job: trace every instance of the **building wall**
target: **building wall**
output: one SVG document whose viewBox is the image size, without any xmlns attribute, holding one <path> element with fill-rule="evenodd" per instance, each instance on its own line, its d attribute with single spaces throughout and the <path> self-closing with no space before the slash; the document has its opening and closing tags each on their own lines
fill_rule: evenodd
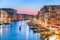
<svg viewBox="0 0 60 40">
<path fill-rule="evenodd" d="M 41 22 L 41 24 L 45 23 L 43 24 L 46 25 L 46 26 L 49 25 L 53 26 L 51 25 L 60 25 L 60 6 L 58 5 L 48 5 L 50 6 L 45 6 L 42 8 L 41 9 L 39 13 L 38 11 L 38 15 L 37 15 L 39 19 Z M 59 8 L 58 9 L 58 7 L 59 7 Z"/>
<path fill-rule="evenodd" d="M 33 17 L 33 15 L 22 14 L 18 14 L 18 18 L 17 16 L 18 20 L 31 20 Z"/>
<path fill-rule="evenodd" d="M 0 18 L 1 20 L 0 21 L 2 21 L 3 20 L 4 21 L 4 23 L 8 23 L 8 22 L 11 22 L 12 20 L 17 20 L 17 11 L 15 9 L 11 9 L 11 8 L 0 8 Z M 1 18 L 2 18 L 2 19 Z M 4 20 L 3 19 L 4 19 Z"/>
<path fill-rule="evenodd" d="M 5 22 L 3 23 L 8 22 L 10 21 L 9 16 L 7 12 L 8 11 L 0 10 L 0 22 Z"/>
</svg>

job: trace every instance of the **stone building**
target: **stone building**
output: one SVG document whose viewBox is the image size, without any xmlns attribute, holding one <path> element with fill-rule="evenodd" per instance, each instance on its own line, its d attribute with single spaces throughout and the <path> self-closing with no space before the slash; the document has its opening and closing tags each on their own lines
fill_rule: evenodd
<svg viewBox="0 0 60 40">
<path fill-rule="evenodd" d="M 31 20 L 33 17 L 33 15 L 25 14 L 18 14 L 17 18 L 18 16 L 18 20 Z"/>
<path fill-rule="evenodd" d="M 50 26 L 55 25 L 60 26 L 60 5 L 47 5 L 49 6 L 45 6 L 42 8 L 41 9 L 38 13 L 37 17 L 40 21 L 42 25 L 43 23 L 45 26 L 50 25 Z"/>
<path fill-rule="evenodd" d="M 1 8 L 0 10 L 2 10 L 6 11 L 9 16 L 11 19 L 12 20 L 16 20 L 17 18 L 17 10 L 10 8 Z"/>
<path fill-rule="evenodd" d="M 10 22 L 10 18 L 6 11 L 2 10 L 0 10 L 0 23 L 3 23 Z"/>
<path fill-rule="evenodd" d="M 16 10 L 15 9 L 7 8 L 0 8 L 0 20 L 1 18 L 0 23 L 2 22 L 5 23 L 10 23 L 12 21 L 13 17 L 16 17 Z M 15 19 L 14 18 L 14 20 L 15 20 Z"/>
</svg>

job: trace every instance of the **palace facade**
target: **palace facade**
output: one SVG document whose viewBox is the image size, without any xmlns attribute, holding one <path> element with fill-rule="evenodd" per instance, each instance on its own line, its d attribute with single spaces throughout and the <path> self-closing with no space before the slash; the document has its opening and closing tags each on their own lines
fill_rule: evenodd
<svg viewBox="0 0 60 40">
<path fill-rule="evenodd" d="M 48 26 L 50 25 L 51 26 L 55 25 L 60 26 L 60 5 L 47 5 L 49 6 L 44 6 L 43 9 L 42 7 L 40 11 L 38 11 L 37 19 L 39 19 L 41 24 L 44 24 L 45 26 L 49 25 Z"/>
</svg>

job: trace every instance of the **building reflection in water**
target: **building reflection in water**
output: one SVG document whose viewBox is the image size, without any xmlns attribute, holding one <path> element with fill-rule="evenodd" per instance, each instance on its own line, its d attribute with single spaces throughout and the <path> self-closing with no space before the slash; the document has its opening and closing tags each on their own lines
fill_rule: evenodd
<svg viewBox="0 0 60 40">
<path fill-rule="evenodd" d="M 2 25 L 0 25 L 0 35 L 2 35 L 2 29 L 3 31 L 2 26 Z"/>
<path fill-rule="evenodd" d="M 0 25 L 0 32 L 2 36 L 3 32 L 7 32 L 8 30 L 7 26 L 10 26 L 8 25 Z"/>
<path fill-rule="evenodd" d="M 26 29 L 27 23 L 25 23 L 29 21 L 19 21 L 17 22 L 13 22 L 9 25 L 0 25 L 0 39 L 3 40 L 40 40 L 40 35 L 38 33 L 34 33 L 33 30 L 32 30 L 29 28 L 27 27 Z M 21 27 L 21 32 L 19 29 L 20 25 Z"/>
</svg>

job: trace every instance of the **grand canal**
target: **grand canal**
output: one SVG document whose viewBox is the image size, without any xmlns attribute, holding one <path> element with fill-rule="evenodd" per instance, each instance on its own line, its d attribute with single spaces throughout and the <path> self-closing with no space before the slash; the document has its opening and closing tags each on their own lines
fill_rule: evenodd
<svg viewBox="0 0 60 40">
<path fill-rule="evenodd" d="M 0 25 L 0 40 L 42 40 L 42 39 L 38 33 L 34 33 L 33 30 L 32 31 L 29 27 L 27 28 L 26 29 L 27 22 L 30 20 L 24 20 L 26 21 L 21 21 L 13 22 L 9 25 Z M 21 29 L 18 28 L 21 27 Z"/>
</svg>

